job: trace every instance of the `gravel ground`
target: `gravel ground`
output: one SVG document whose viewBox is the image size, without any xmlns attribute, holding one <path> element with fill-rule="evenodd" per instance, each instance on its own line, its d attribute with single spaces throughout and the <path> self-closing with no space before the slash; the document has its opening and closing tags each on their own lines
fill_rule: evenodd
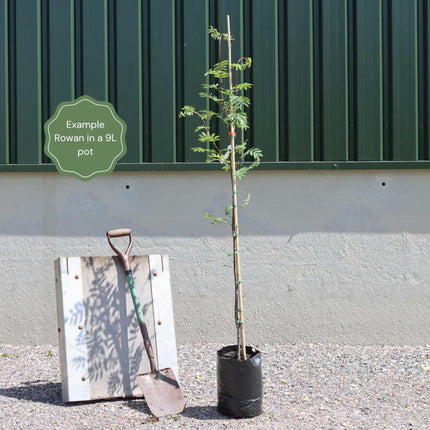
<svg viewBox="0 0 430 430">
<path fill-rule="evenodd" d="M 264 414 L 256 418 L 240 420 L 229 419 L 216 412 L 216 350 L 221 346 L 216 344 L 178 345 L 182 388 L 187 400 L 187 407 L 183 414 L 157 419 L 152 418 L 143 399 L 126 399 L 73 404 L 62 404 L 58 348 L 46 346 L 31 347 L 0 344 L 0 429 L 164 429 L 237 429 L 409 429 L 413 428 L 430 429 L 430 346 L 413 347 L 405 346 L 350 346 L 311 344 L 259 345 L 263 358 L 264 390 Z"/>
</svg>

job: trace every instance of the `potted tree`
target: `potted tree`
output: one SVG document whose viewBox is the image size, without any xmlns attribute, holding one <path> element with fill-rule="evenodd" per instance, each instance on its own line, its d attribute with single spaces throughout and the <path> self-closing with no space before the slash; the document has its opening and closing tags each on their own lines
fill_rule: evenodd
<svg viewBox="0 0 430 430">
<path fill-rule="evenodd" d="M 231 52 L 232 37 L 230 30 L 230 19 L 227 15 L 227 33 L 221 33 L 212 26 L 209 30 L 211 37 L 218 42 L 219 61 L 205 74 L 211 78 L 210 82 L 202 85 L 204 91 L 198 94 L 202 97 L 208 99 L 215 108 L 211 110 L 197 110 L 192 106 L 183 106 L 179 117 L 198 116 L 202 123 L 195 129 L 201 146 L 192 149 L 197 152 L 206 153 L 208 162 L 218 162 L 231 177 L 231 204 L 226 207 L 225 216 L 219 217 L 205 212 L 206 217 L 210 218 L 213 224 L 231 224 L 233 247 L 233 262 L 235 305 L 234 316 L 237 334 L 237 344 L 226 346 L 217 352 L 218 409 L 222 414 L 238 418 L 255 416 L 262 413 L 262 387 L 261 354 L 256 349 L 246 345 L 240 255 L 237 181 L 243 178 L 248 172 L 259 164 L 263 154 L 260 149 L 248 146 L 243 137 L 248 125 L 246 109 L 250 104 L 250 99 L 243 94 L 253 86 L 249 83 L 239 81 L 239 74 L 251 67 L 251 58 L 242 57 L 236 62 L 232 63 Z M 228 130 L 228 145 L 224 144 L 210 127 L 215 119 Z M 221 60 L 221 48 L 223 41 L 228 47 L 228 60 Z M 249 194 L 244 200 L 240 207 L 246 206 L 249 201 Z M 241 140 L 237 142 L 236 130 L 240 130 Z"/>
</svg>

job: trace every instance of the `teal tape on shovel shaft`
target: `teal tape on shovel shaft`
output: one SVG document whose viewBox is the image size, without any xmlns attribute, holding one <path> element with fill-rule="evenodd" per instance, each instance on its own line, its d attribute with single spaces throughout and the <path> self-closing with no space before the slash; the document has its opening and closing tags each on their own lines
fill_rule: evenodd
<svg viewBox="0 0 430 430">
<path fill-rule="evenodd" d="M 144 318 L 140 302 L 134 282 L 133 276 L 131 273 L 127 273 L 127 280 L 130 291 L 135 309 L 139 323 L 139 324 L 143 324 L 144 322 Z"/>
</svg>

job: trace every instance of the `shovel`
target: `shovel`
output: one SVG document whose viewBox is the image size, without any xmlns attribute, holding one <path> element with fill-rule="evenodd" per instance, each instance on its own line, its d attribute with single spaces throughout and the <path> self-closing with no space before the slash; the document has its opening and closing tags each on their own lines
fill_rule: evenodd
<svg viewBox="0 0 430 430">
<path fill-rule="evenodd" d="M 137 375 L 138 381 L 149 408 L 156 417 L 181 413 L 185 406 L 185 400 L 174 374 L 171 368 L 166 368 L 161 370 L 157 370 L 153 351 L 138 295 L 135 286 L 129 259 L 132 246 L 132 238 L 130 229 L 119 229 L 108 231 L 106 234 L 109 244 L 113 250 L 118 256 L 123 266 L 132 298 L 144 342 L 144 344 L 150 363 L 151 373 Z M 129 243 L 125 252 L 120 251 L 112 244 L 111 237 L 129 236 Z"/>
</svg>

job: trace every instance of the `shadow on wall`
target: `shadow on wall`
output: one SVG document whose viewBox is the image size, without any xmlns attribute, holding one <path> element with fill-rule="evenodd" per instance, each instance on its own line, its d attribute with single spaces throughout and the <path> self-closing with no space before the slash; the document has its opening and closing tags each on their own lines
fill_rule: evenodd
<svg viewBox="0 0 430 430">
<path fill-rule="evenodd" d="M 202 214 L 206 211 L 218 216 L 222 216 L 231 196 L 229 180 L 222 172 L 143 172 L 139 173 L 116 173 L 87 182 L 58 174 L 7 175 L 0 184 L 0 200 L 10 204 L 0 214 L 0 235 L 33 235 L 62 237 L 100 236 L 112 226 L 127 226 L 140 235 L 148 237 L 174 237 L 225 236 L 229 234 L 229 226 L 212 226 Z M 249 192 L 252 196 L 249 206 L 240 213 L 241 233 L 245 235 L 292 235 L 307 232 L 393 233 L 399 232 L 426 233 L 430 231 L 429 223 L 430 205 L 427 195 L 430 188 L 430 176 L 424 171 L 352 171 L 328 172 L 256 171 L 239 183 L 240 198 L 245 198 Z"/>
</svg>

